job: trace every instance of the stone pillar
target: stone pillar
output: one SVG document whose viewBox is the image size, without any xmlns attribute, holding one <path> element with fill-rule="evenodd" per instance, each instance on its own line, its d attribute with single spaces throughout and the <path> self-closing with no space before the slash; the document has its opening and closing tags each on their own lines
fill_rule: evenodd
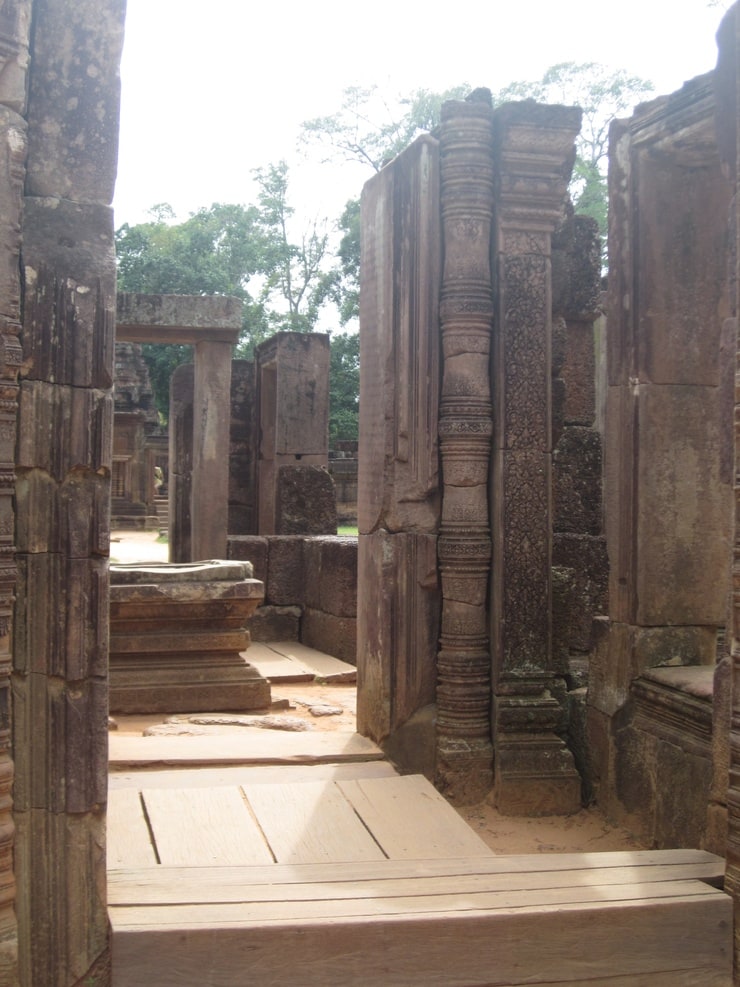
<svg viewBox="0 0 740 987">
<path fill-rule="evenodd" d="M 116 172 L 119 91 L 118 68 L 123 38 L 125 0 L 35 0 L 28 94 L 28 151 L 21 266 L 23 282 L 22 377 L 18 423 L 16 522 L 18 582 L 14 635 L 13 742 L 16 765 L 15 802 L 20 984 L 61 987 L 106 980 L 108 937 L 106 874 L 108 567 L 113 402 L 112 383 L 115 320 L 115 264 L 111 202 Z M 2 25 L 12 8 L 29 15 L 29 3 L 3 4 Z"/>
<path fill-rule="evenodd" d="M 732 895 L 734 906 L 734 984 L 740 983 L 740 471 L 740 341 L 735 334 L 733 437 L 734 441 L 732 565 L 730 587 L 731 615 L 728 635 L 731 647 L 729 675 L 720 671 L 715 678 L 715 686 L 730 679 L 731 691 L 725 736 L 728 749 L 719 755 L 729 754 L 729 781 L 727 795 L 727 829 L 725 890 Z M 740 311 L 740 209 L 738 165 L 740 161 L 740 129 L 737 122 L 740 109 L 740 4 L 735 4 L 725 16 L 718 32 L 719 58 L 716 72 L 717 114 L 717 137 L 722 161 L 729 176 L 734 194 L 729 212 L 731 309 L 736 320 Z M 715 736 L 715 759 L 719 751 Z M 715 728 L 719 722 L 715 713 Z"/>
<path fill-rule="evenodd" d="M 169 463 L 170 475 L 168 497 L 169 525 L 169 562 L 188 563 L 192 559 L 191 536 L 192 519 L 191 512 L 191 495 L 193 444 L 193 414 L 194 368 L 192 364 L 183 364 L 176 368 L 170 380 L 169 427 Z"/>
<path fill-rule="evenodd" d="M 259 445 L 257 463 L 259 534 L 336 534 L 336 503 L 323 525 L 313 525 L 311 515 L 313 494 L 310 467 L 328 469 L 329 352 L 329 335 L 317 333 L 279 332 L 256 349 L 256 366 Z M 287 524 L 279 506 L 280 488 L 286 484 L 299 492 L 297 498 L 292 495 L 292 515 Z M 300 472 L 305 470 L 306 487 L 302 492 Z M 281 476 L 283 470 L 290 470 L 289 477 Z M 294 510 L 302 500 L 303 510 Z M 301 512 L 306 520 L 302 525 Z"/>
<path fill-rule="evenodd" d="M 442 590 L 441 646 L 438 655 L 436 785 L 454 801 L 466 804 L 481 800 L 491 788 L 493 754 L 490 733 L 490 658 L 487 619 L 487 600 L 491 547 L 488 499 L 488 485 L 492 424 L 489 366 L 493 307 L 491 276 L 491 233 L 493 196 L 492 119 L 490 96 L 482 101 L 450 102 L 443 105 L 440 133 L 441 169 L 441 200 L 444 254 L 440 310 L 443 362 L 439 431 L 443 483 L 441 524 L 438 553 Z"/>
<path fill-rule="evenodd" d="M 434 137 L 421 137 L 365 186 L 362 199 L 362 279 L 360 323 L 361 369 L 358 494 L 358 731 L 385 745 L 406 768 L 434 772 L 434 710 L 439 618 L 439 590 L 436 557 L 439 506 L 438 421 L 439 387 L 439 301 L 440 273 L 439 146 Z"/>
<path fill-rule="evenodd" d="M 495 424 L 491 497 L 493 525 L 492 644 L 494 682 L 495 801 L 500 811 L 512 814 L 572 812 L 580 806 L 580 780 L 571 755 L 558 733 L 563 730 L 564 710 L 557 698 L 551 648 L 552 435 L 551 426 L 551 235 L 562 217 L 568 179 L 574 158 L 574 139 L 580 127 L 579 109 L 522 103 L 503 106 L 494 113 L 497 182 L 494 253 L 497 321 L 493 363 L 494 418 Z"/>
<path fill-rule="evenodd" d="M 17 435 L 18 372 L 22 362 L 19 334 L 21 329 L 21 295 L 20 264 L 22 200 L 27 144 L 27 127 L 24 119 L 26 72 L 28 53 L 29 5 L 19 1 L 0 13 L 3 36 L 0 77 L 0 241 L 4 245 L 0 261 L 0 983 L 9 985 L 18 983 L 18 935 L 15 908 L 16 882 L 30 876 L 18 866 L 14 875 L 13 764 L 11 753 L 11 695 L 13 608 L 16 591 L 17 571 L 15 559 L 15 454 Z M 24 935 L 24 946 L 28 946 L 28 937 Z"/>
<path fill-rule="evenodd" d="M 231 343 L 201 342 L 195 345 L 191 511 L 193 521 L 191 539 L 192 560 L 224 559 L 226 555 L 228 516 L 228 468 L 230 427 Z"/>
<path fill-rule="evenodd" d="M 256 392 L 254 363 L 246 360 L 233 360 L 231 374 L 231 407 L 229 469 L 229 513 L 228 532 L 230 536 L 257 535 L 257 523 L 256 460 L 258 439 L 255 402 Z"/>
<path fill-rule="evenodd" d="M 733 191 L 724 174 L 715 133 L 716 100 L 711 74 L 689 81 L 677 92 L 639 107 L 631 119 L 613 123 L 610 142 L 609 286 L 607 308 L 608 380 L 606 434 L 606 527 L 610 568 L 608 635 L 594 656 L 589 694 L 589 726 L 592 750 L 601 756 L 598 798 L 612 818 L 624 820 L 656 841 L 667 817 L 662 790 L 671 783 L 645 767 L 645 755 L 625 727 L 635 700 L 633 682 L 648 668 L 668 664 L 715 665 L 719 631 L 727 623 L 732 491 L 731 409 L 723 351 L 723 326 L 731 313 L 727 280 L 727 217 Z M 706 793 L 689 788 L 692 799 L 701 799 L 706 812 Z"/>
</svg>

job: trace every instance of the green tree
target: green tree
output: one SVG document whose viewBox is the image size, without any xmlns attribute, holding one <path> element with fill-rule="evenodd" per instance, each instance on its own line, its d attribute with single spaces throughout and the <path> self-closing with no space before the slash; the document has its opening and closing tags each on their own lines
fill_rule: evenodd
<svg viewBox="0 0 740 987">
<path fill-rule="evenodd" d="M 261 301 L 253 296 L 249 287 L 259 268 L 258 212 L 256 208 L 218 203 L 199 210 L 182 223 L 175 223 L 173 209 L 167 204 L 159 204 L 150 210 L 151 220 L 137 225 L 123 224 L 115 233 L 119 290 L 151 294 L 224 294 L 240 298 L 244 302 L 242 336 L 243 344 L 250 348 L 266 336 L 269 330 Z M 169 403 L 169 380 L 176 366 L 193 358 L 189 346 L 144 344 L 143 349 L 160 413 L 166 417 Z"/>
<path fill-rule="evenodd" d="M 256 345 L 278 330 L 311 331 L 315 326 L 323 303 L 332 300 L 333 275 L 325 270 L 328 237 L 316 222 L 298 239 L 291 237 L 293 209 L 288 200 L 288 169 L 284 162 L 256 170 L 257 202 L 251 206 L 216 204 L 199 210 L 178 224 L 170 206 L 162 203 L 150 210 L 151 220 L 132 226 L 124 223 L 116 232 L 119 290 L 155 294 L 219 294 L 235 296 L 243 301 L 243 326 L 236 354 L 249 359 Z M 166 416 L 169 402 L 169 381 L 174 368 L 193 357 L 189 346 L 157 346 L 145 344 L 143 349 L 160 413 Z"/>
<path fill-rule="evenodd" d="M 331 336 L 329 440 L 331 446 L 338 440 L 356 440 L 358 436 L 359 408 L 359 334 L 347 332 Z"/>
<path fill-rule="evenodd" d="M 469 84 L 462 84 L 439 93 L 424 89 L 415 90 L 407 96 L 391 100 L 386 98 L 378 87 L 363 88 L 355 86 L 344 89 L 342 105 L 337 113 L 303 122 L 300 140 L 303 144 L 324 147 L 326 160 L 342 160 L 355 163 L 377 172 L 421 134 L 434 130 L 439 123 L 442 104 L 450 99 L 463 99 L 470 91 Z M 341 236 L 336 257 L 338 261 L 323 282 L 324 297 L 329 298 L 339 308 L 340 322 L 344 326 L 359 316 L 360 216 L 360 199 L 348 200 L 337 225 Z"/>
<path fill-rule="evenodd" d="M 325 223 L 314 222 L 300 236 L 297 242 L 292 241 L 290 227 L 295 211 L 288 198 L 288 165 L 282 161 L 254 172 L 259 188 L 257 230 L 260 253 L 259 272 L 264 278 L 260 296 L 271 330 L 312 331 L 316 325 L 321 307 L 330 295 L 329 278 L 324 269 L 327 254 L 328 236 Z"/>
<path fill-rule="evenodd" d="M 367 88 L 354 86 L 344 89 L 342 105 L 336 113 L 303 122 L 300 140 L 305 144 L 325 147 L 327 160 L 343 160 L 367 166 L 376 171 L 399 153 L 421 134 L 432 130 L 438 125 L 442 103 L 448 100 L 464 98 L 470 91 L 470 85 L 462 84 L 439 93 L 424 89 L 417 89 L 407 96 L 388 99 L 377 85 Z"/>
</svg>

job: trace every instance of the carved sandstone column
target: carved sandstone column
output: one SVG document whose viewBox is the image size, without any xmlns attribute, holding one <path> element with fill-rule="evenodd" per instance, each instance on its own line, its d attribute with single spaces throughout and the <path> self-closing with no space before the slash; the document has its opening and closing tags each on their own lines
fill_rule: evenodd
<svg viewBox="0 0 740 987">
<path fill-rule="evenodd" d="M 580 124 L 580 111 L 574 108 L 540 106 L 530 102 L 505 105 L 494 113 L 496 171 L 495 276 L 497 319 L 493 369 L 495 435 L 491 493 L 494 572 L 492 583 L 492 646 L 494 677 L 495 796 L 498 809 L 509 814 L 574 811 L 580 805 L 580 780 L 571 755 L 556 731 L 561 727 L 562 708 L 556 697 L 551 650 L 551 557 L 552 523 L 551 470 L 551 235 L 561 217 L 569 173 L 574 157 L 573 143 Z"/>
<path fill-rule="evenodd" d="M 32 46 L 28 90 L 28 149 L 21 263 L 23 300 L 21 341 L 23 350 L 16 453 L 16 530 L 18 581 L 13 638 L 13 749 L 16 763 L 15 804 L 20 982 L 26 987 L 64 987 L 107 982 L 109 935 L 106 893 L 105 813 L 107 778 L 108 567 L 113 404 L 112 381 L 115 326 L 115 264 L 112 201 L 116 169 L 119 93 L 118 68 L 122 46 L 125 0 L 34 0 Z"/>
<path fill-rule="evenodd" d="M 18 373 L 22 360 L 21 346 L 18 337 L 20 329 L 20 223 L 26 142 L 26 124 L 17 113 L 3 105 L 0 109 L 0 240 L 5 246 L 0 272 L 0 984 L 14 984 L 17 976 L 17 927 L 14 903 L 16 888 L 13 861 L 14 824 L 12 815 L 13 799 L 14 767 L 10 752 L 11 740 L 11 722 L 12 620 L 17 578 L 15 555 L 15 462 Z M 7 102 L 8 93 L 0 92 L 2 103 Z"/>
<path fill-rule="evenodd" d="M 490 660 L 487 621 L 488 580 L 491 550 L 488 499 L 488 480 L 492 425 L 489 367 L 490 342 L 493 316 L 490 253 L 493 191 L 492 122 L 490 99 L 463 103 L 451 102 L 444 105 L 440 132 L 442 217 L 444 252 L 440 315 L 442 337 L 443 373 L 439 426 L 443 487 L 442 517 L 438 551 L 443 596 L 437 691 L 437 785 L 451 798 L 461 803 L 479 801 L 491 788 L 492 752 L 490 734 Z"/>
<path fill-rule="evenodd" d="M 230 398 L 232 346 L 231 342 L 198 342 L 195 346 L 193 420 L 193 450 L 191 504 L 192 516 L 197 520 L 191 531 L 192 557 L 194 561 L 225 558 L 228 521 L 228 462 L 230 430 Z"/>
<path fill-rule="evenodd" d="M 22 360 L 19 336 L 21 315 L 20 264 L 22 198 L 27 146 L 27 128 L 24 118 L 30 6 L 26 0 L 2 4 L 0 11 L 0 240 L 4 248 L 0 257 L 0 984 L 17 983 L 18 969 L 17 921 L 14 906 L 17 878 L 14 872 L 14 835 L 12 791 L 15 768 L 11 756 L 11 694 L 13 605 L 17 579 L 14 544 L 15 494 L 15 461 L 18 373 Z"/>
</svg>

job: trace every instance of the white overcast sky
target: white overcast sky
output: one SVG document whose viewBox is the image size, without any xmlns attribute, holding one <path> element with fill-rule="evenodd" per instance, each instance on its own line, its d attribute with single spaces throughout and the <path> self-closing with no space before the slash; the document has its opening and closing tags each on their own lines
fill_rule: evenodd
<svg viewBox="0 0 740 987">
<path fill-rule="evenodd" d="M 357 169 L 310 165 L 296 157 L 296 141 L 302 121 L 338 110 L 345 86 L 378 84 L 389 92 L 403 94 L 422 87 L 438 91 L 463 82 L 496 90 L 514 80 L 539 78 L 549 66 L 563 61 L 597 62 L 651 79 L 658 94 L 672 92 L 688 79 L 713 68 L 716 60 L 715 33 L 723 12 L 705 0 L 513 0 L 461 4 L 411 0 L 329 0 L 266 2 L 247 0 L 129 0 L 122 71 L 122 110 L 115 224 L 142 222 L 153 204 L 169 201 L 180 219 L 213 202 L 248 203 L 255 200 L 250 170 L 286 158 L 291 164 L 292 197 L 305 215 L 338 215 L 346 198 L 358 193 L 367 174 Z"/>
</svg>

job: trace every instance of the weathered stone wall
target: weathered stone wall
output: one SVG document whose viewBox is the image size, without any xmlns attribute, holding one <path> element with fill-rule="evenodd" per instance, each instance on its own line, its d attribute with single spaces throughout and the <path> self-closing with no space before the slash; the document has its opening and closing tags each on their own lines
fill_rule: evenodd
<svg viewBox="0 0 740 987">
<path fill-rule="evenodd" d="M 717 133 L 720 154 L 734 194 L 728 214 L 730 250 L 728 265 L 731 322 L 734 326 L 734 343 L 728 361 L 733 370 L 734 393 L 732 397 L 734 470 L 733 499 L 732 579 L 729 589 L 727 646 L 715 677 L 715 689 L 725 689 L 721 706 L 715 711 L 714 774 L 712 781 L 713 810 L 710 814 L 710 835 L 717 817 L 723 817 L 723 793 L 726 798 L 726 844 L 727 862 L 725 888 L 734 897 L 734 984 L 740 983 L 740 482 L 738 478 L 740 459 L 740 344 L 737 321 L 740 309 L 740 200 L 737 193 L 740 188 L 740 129 L 737 122 L 740 109 L 740 4 L 736 3 L 723 20 L 718 33 L 719 57 L 716 73 Z"/>
<path fill-rule="evenodd" d="M 727 217 L 733 190 L 721 166 L 716 137 L 714 80 L 711 74 L 688 82 L 680 91 L 639 108 L 632 119 L 614 124 L 611 142 L 609 245 L 607 443 L 607 531 L 610 565 L 610 617 L 594 656 L 589 696 L 589 730 L 600 803 L 612 816 L 630 825 L 660 847 L 702 842 L 705 838 L 712 756 L 707 737 L 691 740 L 693 709 L 701 699 L 684 686 L 648 685 L 639 678 L 655 666 L 714 665 L 727 616 L 732 468 L 730 429 L 731 382 L 723 367 L 723 331 L 729 312 Z M 684 695 L 685 742 L 664 726 L 672 719 L 680 725 L 681 691 Z M 691 796 L 673 800 L 668 793 L 679 791 Z"/>
<path fill-rule="evenodd" d="M 255 641 L 297 640 L 352 664 L 357 663 L 357 539 L 353 537 L 251 536 L 230 536 L 228 543 L 229 558 L 252 561 L 256 578 L 265 584 L 264 605 L 257 610 L 249 625 L 250 634 Z"/>
<path fill-rule="evenodd" d="M 358 730 L 384 743 L 401 732 L 415 713 L 435 702 L 440 614 L 440 586 L 436 560 L 440 507 L 438 428 L 440 365 L 439 304 L 441 261 L 439 189 L 439 144 L 434 137 L 422 137 L 365 186 L 362 197 L 362 224 L 360 342 L 361 405 L 359 435 L 358 511 L 358 574 L 361 604 L 358 614 Z M 430 719 L 423 737 L 418 738 L 434 761 L 434 724 Z"/>
<path fill-rule="evenodd" d="M 153 451 L 146 439 L 158 429 L 158 418 L 147 365 L 143 358 L 140 345 L 132 343 L 117 343 L 115 348 L 114 369 L 114 405 L 111 527 L 155 527 L 158 523 L 154 506 L 154 464 Z"/>
<path fill-rule="evenodd" d="M 72 5 L 59 0 L 3 4 L 2 21 L 14 21 L 22 39 L 32 13 L 33 41 L 28 74 L 28 151 L 22 219 L 23 245 L 20 262 L 23 321 L 20 336 L 23 354 L 18 418 L 16 528 L 18 583 L 13 642 L 13 748 L 17 771 L 14 792 L 17 833 L 15 864 L 18 887 L 19 980 L 23 986 L 80 984 L 109 948 L 105 882 L 105 809 L 107 786 L 107 701 L 108 573 L 115 284 L 112 200 L 116 169 L 119 91 L 118 68 L 123 37 L 125 0 L 82 0 Z M 6 164 L 3 193 L 6 211 L 16 202 L 25 129 L 16 105 L 5 117 L 6 147 L 15 149 Z M 20 210 L 6 213 L 16 244 Z M 17 326 L 18 310 L 3 315 Z M 18 298 L 17 283 L 5 301 Z M 11 66 L 3 84 L 15 76 Z"/>
<path fill-rule="evenodd" d="M 365 186 L 362 211 L 361 376 L 359 538 L 358 728 L 395 751 L 410 751 L 402 736 L 408 724 L 416 748 L 426 745 L 438 786 L 457 801 L 473 801 L 486 795 L 495 776 L 497 806 L 507 812 L 573 811 L 580 803 L 580 779 L 566 744 L 568 660 L 552 651 L 552 236 L 564 218 L 567 182 L 580 115 L 574 108 L 511 104 L 494 111 L 487 91 L 477 90 L 467 102 L 445 104 L 438 136 L 422 138 Z M 593 371 L 593 359 L 577 350 L 594 316 L 594 284 L 598 285 L 598 262 L 590 246 L 571 262 L 586 265 L 590 308 L 578 303 L 585 290 L 571 270 L 561 272 L 561 316 L 570 318 L 568 426 L 576 429 L 590 399 L 589 427 L 593 421 L 593 387 L 578 390 L 576 381 Z M 579 504 L 578 518 L 562 533 L 600 537 L 601 528 L 581 492 L 600 471 L 600 458 L 575 430 L 563 442 L 560 500 Z M 565 538 L 562 555 L 567 562 L 576 550 Z"/>
<path fill-rule="evenodd" d="M 255 352 L 258 420 L 256 476 L 257 480 L 258 530 L 260 534 L 332 534 L 336 532 L 336 503 L 332 481 L 328 474 L 328 426 L 329 336 L 318 333 L 281 332 L 260 345 Z"/>
<path fill-rule="evenodd" d="M 258 426 L 256 407 L 256 384 L 254 363 L 246 360 L 233 360 L 232 365 L 230 441 L 229 456 L 229 486 L 228 529 L 229 535 L 244 535 L 257 533 L 256 463 L 257 459 L 256 439 Z"/>
<path fill-rule="evenodd" d="M 586 740 L 586 705 L 589 661 L 594 641 L 594 617 L 608 613 L 608 570 L 602 490 L 603 462 L 601 433 L 597 424 L 595 325 L 601 314 L 601 240 L 596 222 L 588 217 L 579 215 L 569 217 L 553 237 L 552 251 L 553 317 L 552 374 L 553 521 L 552 568 L 553 594 L 553 664 L 560 672 L 567 694 L 568 738 L 583 784 L 584 801 L 592 799 L 591 760 Z"/>
<path fill-rule="evenodd" d="M 14 864 L 13 780 L 12 701 L 11 693 L 13 610 L 17 573 L 14 555 L 15 534 L 14 467 L 17 433 L 18 374 L 22 360 L 20 339 L 21 305 L 20 255 L 24 173 L 27 145 L 25 92 L 29 53 L 30 2 L 19 2 L 5 7 L 0 14 L 0 22 L 5 40 L 0 77 L 0 235 L 4 247 L 0 267 L 0 983 L 13 985 L 19 982 L 18 931 L 14 906 L 17 884 L 30 878 L 30 868 Z M 30 957 L 28 930 L 27 926 L 23 944 L 22 966 L 27 970 Z"/>
</svg>

